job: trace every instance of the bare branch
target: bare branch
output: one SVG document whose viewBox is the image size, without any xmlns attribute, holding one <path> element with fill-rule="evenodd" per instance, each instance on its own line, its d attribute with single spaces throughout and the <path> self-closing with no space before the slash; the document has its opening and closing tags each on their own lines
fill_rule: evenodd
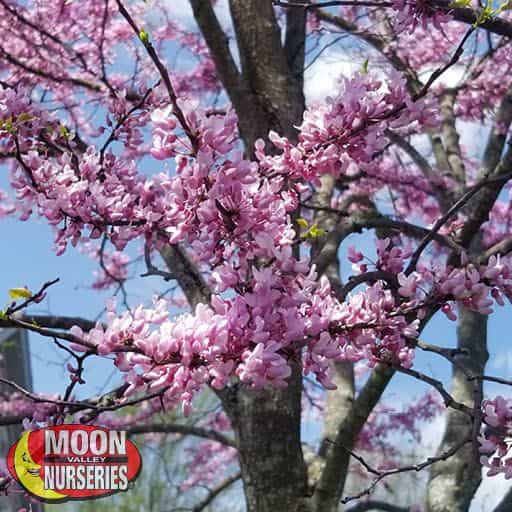
<svg viewBox="0 0 512 512">
<path fill-rule="evenodd" d="M 351 496 L 347 496 L 340 501 L 345 504 L 351 501 L 359 499 L 366 495 L 371 494 L 377 484 L 383 479 L 393 475 L 413 471 L 418 472 L 438 462 L 447 460 L 458 452 L 462 447 L 471 442 L 471 439 L 464 439 L 457 443 L 451 448 L 442 453 L 437 456 L 428 458 L 424 461 L 416 464 L 408 465 L 397 468 L 382 471 L 371 467 L 365 462 L 364 467 L 372 473 L 377 475 L 369 486 L 358 494 Z M 362 457 L 357 457 L 357 458 L 361 463 Z M 352 452 L 351 456 L 356 456 Z"/>
<path fill-rule="evenodd" d="M 141 274 L 141 277 L 144 277 L 154 275 L 162 277 L 165 281 L 169 281 L 175 279 L 176 279 L 176 275 L 171 272 L 167 272 L 158 268 L 154 266 L 151 260 L 151 249 L 147 241 L 144 248 L 144 258 L 147 270 L 145 273 Z"/>
<path fill-rule="evenodd" d="M 423 239 L 413 255 L 409 264 L 405 272 L 407 276 L 413 271 L 423 251 L 445 223 L 457 212 L 463 208 L 470 200 L 474 196 L 485 187 L 490 187 L 494 190 L 496 186 L 502 187 L 512 176 L 512 172 L 508 172 L 500 176 L 499 174 L 493 178 L 486 177 L 477 183 L 466 192 L 444 215 L 439 218 L 431 229 L 429 234 Z M 510 159 L 512 163 L 512 151 L 509 151 L 510 154 L 506 160 Z M 507 169 L 512 168 L 511 164 Z"/>
<path fill-rule="evenodd" d="M 17 315 L 15 320 L 18 320 L 24 323 L 51 329 L 57 329 L 68 330 L 75 325 L 86 331 L 93 329 L 96 325 L 94 321 L 78 317 L 57 316 L 51 315 L 34 315 L 24 314 L 20 316 Z M 0 322 L 0 327 L 19 327 L 19 325 L 7 319 L 2 319 Z"/>
<path fill-rule="evenodd" d="M 60 281 L 61 279 L 57 278 L 43 284 L 41 288 L 36 293 L 32 294 L 28 298 L 17 305 L 14 303 L 9 306 L 6 310 L 4 314 L 7 316 L 15 314 L 28 306 L 33 303 L 37 303 L 44 298 L 45 292 L 48 288 Z"/>
<path fill-rule="evenodd" d="M 32 67 L 13 55 L 9 53 L 0 46 L 0 56 L 4 58 L 9 63 L 22 69 L 28 73 L 51 81 L 60 83 L 62 82 L 85 88 L 97 92 L 101 92 L 102 88 L 101 86 L 95 83 L 79 77 L 57 76 L 37 68 Z"/>
<path fill-rule="evenodd" d="M 162 424 L 148 424 L 131 427 L 126 431 L 130 435 L 136 435 L 152 433 L 178 434 L 194 436 L 206 439 L 220 443 L 224 445 L 237 448 L 234 440 L 214 430 L 207 429 L 190 425 L 185 425 L 169 423 L 164 423 Z"/>
<path fill-rule="evenodd" d="M 391 504 L 386 502 L 373 500 L 366 500 L 360 502 L 354 506 L 348 509 L 346 512 L 365 512 L 374 510 L 382 512 L 409 512 L 411 508 L 407 507 L 403 507 Z"/>
<path fill-rule="evenodd" d="M 416 370 L 397 365 L 389 365 L 398 372 L 408 375 L 424 382 L 435 388 L 439 393 L 441 395 L 446 406 L 457 410 L 473 418 L 474 413 L 471 408 L 461 403 L 456 401 L 451 394 L 447 392 L 442 383 L 442 382 Z"/>
<path fill-rule="evenodd" d="M 241 478 L 241 473 L 239 472 L 223 481 L 223 482 L 209 492 L 208 496 L 200 503 L 193 508 L 191 512 L 201 512 L 207 507 L 208 507 L 215 498 L 229 487 L 236 482 Z"/>
</svg>

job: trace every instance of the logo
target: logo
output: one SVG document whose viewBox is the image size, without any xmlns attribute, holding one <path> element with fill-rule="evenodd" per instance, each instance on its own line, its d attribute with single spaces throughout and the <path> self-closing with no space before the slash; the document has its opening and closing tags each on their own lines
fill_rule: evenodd
<svg viewBox="0 0 512 512">
<path fill-rule="evenodd" d="M 137 448 L 126 436 L 126 432 L 111 430 L 99 426 L 69 424 L 44 428 L 37 430 L 24 432 L 20 439 L 10 447 L 7 458 L 7 464 L 12 477 L 29 493 L 41 501 L 50 502 L 61 502 L 69 500 L 81 500 L 98 498 L 129 489 L 139 474 L 142 466 L 141 456 Z"/>
</svg>

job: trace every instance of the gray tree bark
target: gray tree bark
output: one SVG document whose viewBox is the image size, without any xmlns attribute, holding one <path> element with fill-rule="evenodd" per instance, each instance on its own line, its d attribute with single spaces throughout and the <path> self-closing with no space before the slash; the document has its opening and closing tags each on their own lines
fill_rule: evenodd
<svg viewBox="0 0 512 512">
<path fill-rule="evenodd" d="M 248 512 L 271 512 L 280 510 L 294 512 L 305 512 L 309 510 L 307 503 L 307 475 L 300 442 L 302 375 L 300 366 L 296 365 L 287 388 L 282 390 L 263 390 L 255 391 L 240 385 L 231 389 L 228 394 L 223 395 L 223 405 L 233 424 L 239 449 L 239 458 Z"/>
<path fill-rule="evenodd" d="M 427 498 L 427 512 L 463 512 L 468 510 L 473 497 L 481 482 L 481 465 L 473 444 L 468 444 L 447 460 L 436 463 L 432 466 Z M 461 308 L 458 327 L 458 348 L 466 351 L 467 355 L 457 356 L 461 368 L 454 367 L 453 373 L 451 394 L 455 400 L 473 408 L 475 398 L 480 398 L 482 391 L 482 381 L 472 381 L 467 379 L 467 375 L 483 375 L 488 356 L 487 347 L 487 317 L 483 315 Z M 444 435 L 439 449 L 439 453 L 447 451 L 463 439 L 473 434 L 473 423 L 468 416 L 454 409 L 448 409 Z"/>
<path fill-rule="evenodd" d="M 473 497 L 481 482 L 481 467 L 475 445 L 471 446 L 467 445 L 448 460 L 436 464 L 432 467 L 427 494 L 427 512 L 462 512 L 468 510 Z M 482 398 L 482 382 L 469 382 L 465 375 L 483 375 L 488 357 L 487 346 L 487 317 L 461 308 L 458 327 L 458 347 L 468 352 L 459 358 L 460 368 L 453 367 L 452 394 L 454 399 L 473 408 L 474 401 Z M 487 221 L 491 210 L 504 184 L 498 182 L 475 196 L 466 208 L 467 220 L 461 232 L 459 243 L 470 249 L 473 255 L 478 256 L 482 253 L 480 229 L 483 223 Z M 501 130 L 492 129 L 485 148 L 478 178 L 497 177 L 509 172 L 512 168 L 512 152 L 510 148 L 504 151 L 506 138 Z M 475 436 L 479 428 L 479 419 L 477 415 L 474 426 L 468 417 L 457 411 L 448 409 L 445 431 L 439 450 L 445 451 L 462 439 L 471 435 Z M 452 165 L 458 166 L 461 170 L 453 175 L 461 181 L 464 177 L 459 161 L 460 153 L 453 114 L 454 96 L 444 95 L 442 114 L 444 118 L 443 127 L 446 146 L 451 158 Z M 496 112 L 496 121 L 509 128 L 512 120 L 512 91 L 510 87 Z"/>
</svg>

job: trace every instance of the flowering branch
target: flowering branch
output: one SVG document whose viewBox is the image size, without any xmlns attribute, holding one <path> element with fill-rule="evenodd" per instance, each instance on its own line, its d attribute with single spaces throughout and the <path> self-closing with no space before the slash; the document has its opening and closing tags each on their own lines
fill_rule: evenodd
<svg viewBox="0 0 512 512">
<path fill-rule="evenodd" d="M 128 11 L 120 0 L 116 0 L 120 12 L 127 21 L 144 46 L 149 56 L 158 70 L 161 76 L 166 88 L 173 107 L 173 111 L 186 134 L 192 146 L 193 154 L 197 153 L 198 145 L 197 136 L 193 132 L 187 121 L 185 116 L 178 103 L 178 99 L 167 69 L 160 59 L 150 40 L 148 35 L 139 28 Z"/>
</svg>

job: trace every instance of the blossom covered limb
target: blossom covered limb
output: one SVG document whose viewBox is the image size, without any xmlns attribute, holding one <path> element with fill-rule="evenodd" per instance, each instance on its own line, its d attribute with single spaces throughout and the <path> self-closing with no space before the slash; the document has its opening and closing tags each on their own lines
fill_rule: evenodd
<svg viewBox="0 0 512 512">
<path fill-rule="evenodd" d="M 416 0 L 411 0 L 396 2 L 353 0 L 330 0 L 328 1 L 311 3 L 307 2 L 279 1 L 274 1 L 275 5 L 287 8 L 318 9 L 322 9 L 327 7 L 340 6 L 370 7 L 389 8 L 397 9 L 406 6 L 407 8 L 407 15 L 411 17 L 411 22 L 418 23 L 418 18 L 425 17 L 435 17 L 437 10 L 440 20 L 445 20 L 451 17 L 459 21 L 472 25 L 477 25 L 481 28 L 496 34 L 512 38 L 512 25 L 508 20 L 498 17 L 488 16 L 483 18 L 480 10 L 469 7 L 457 6 L 447 0 L 433 0 L 428 2 L 426 7 L 416 6 L 421 3 Z"/>
</svg>

